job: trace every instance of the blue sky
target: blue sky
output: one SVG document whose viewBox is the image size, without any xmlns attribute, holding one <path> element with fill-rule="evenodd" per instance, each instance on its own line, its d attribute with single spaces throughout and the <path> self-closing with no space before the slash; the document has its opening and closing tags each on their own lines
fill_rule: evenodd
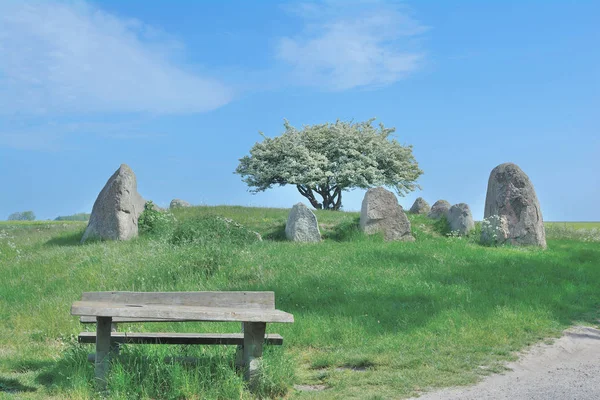
<svg viewBox="0 0 600 400">
<path fill-rule="evenodd" d="M 17 211 L 33 210 L 40 219 L 90 211 L 98 192 L 121 163 L 128 163 L 137 175 L 139 193 L 165 207 L 175 197 L 194 203 L 286 207 L 305 199 L 290 186 L 252 195 L 234 171 L 239 161 L 260 138 L 259 130 L 272 137 L 282 133 L 284 117 L 297 127 L 343 119 L 365 120 L 372 117 L 397 130 L 396 137 L 401 143 L 413 145 L 415 156 L 425 174 L 418 180 L 423 189 L 398 200 L 406 209 L 420 195 L 432 204 L 439 198 L 470 204 L 475 219 L 482 219 L 489 171 L 502 162 L 515 162 L 529 175 L 536 189 L 545 220 L 600 221 L 600 24 L 600 3 L 591 1 L 531 2 L 503 1 L 418 2 L 354 1 L 290 2 L 260 1 L 113 1 L 73 2 L 0 0 L 0 173 L 3 189 L 0 198 L 0 220 Z M 344 192 L 344 209 L 359 210 L 364 191 Z"/>
</svg>

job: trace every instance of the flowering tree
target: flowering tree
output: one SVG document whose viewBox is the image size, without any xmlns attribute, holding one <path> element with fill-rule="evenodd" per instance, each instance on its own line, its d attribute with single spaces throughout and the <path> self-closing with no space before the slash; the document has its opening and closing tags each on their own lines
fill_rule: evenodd
<svg viewBox="0 0 600 400">
<path fill-rule="evenodd" d="M 260 133 L 264 139 L 261 143 L 256 143 L 250 150 L 250 154 L 241 158 L 235 173 L 239 174 L 253 193 L 264 191 L 276 185 L 295 185 L 298 191 L 309 200 L 312 206 L 318 209 L 339 210 L 342 205 L 342 191 L 354 188 L 367 188 L 375 186 L 386 186 L 392 188 L 401 196 L 420 187 L 415 182 L 422 173 L 412 153 L 412 146 L 402 146 L 394 139 L 389 138 L 396 128 L 385 128 L 381 123 L 378 130 L 372 126 L 373 119 L 357 123 L 338 121 L 336 123 L 305 126 L 299 131 L 284 120 L 285 132 L 280 136 L 271 139 Z"/>
</svg>

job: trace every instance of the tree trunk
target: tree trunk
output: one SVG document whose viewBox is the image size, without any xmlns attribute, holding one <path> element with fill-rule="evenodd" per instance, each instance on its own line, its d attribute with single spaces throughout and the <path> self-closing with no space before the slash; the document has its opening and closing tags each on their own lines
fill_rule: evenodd
<svg viewBox="0 0 600 400">
<path fill-rule="evenodd" d="M 335 186 L 331 187 L 327 186 L 323 188 L 319 187 L 312 188 L 304 185 L 296 185 L 297 189 L 301 195 L 307 198 L 312 206 L 316 209 L 323 209 L 336 211 L 340 209 L 342 205 L 342 188 Z M 315 193 L 319 194 L 323 199 L 321 203 L 315 198 Z"/>
<path fill-rule="evenodd" d="M 322 204 L 317 201 L 311 188 L 300 185 L 297 185 L 297 189 L 300 193 L 300 194 L 308 199 L 312 206 L 316 209 L 322 209 Z"/>
</svg>

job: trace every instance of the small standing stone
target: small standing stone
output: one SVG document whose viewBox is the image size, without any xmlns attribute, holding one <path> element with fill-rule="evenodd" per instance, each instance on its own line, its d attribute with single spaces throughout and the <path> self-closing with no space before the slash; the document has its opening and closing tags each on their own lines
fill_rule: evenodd
<svg viewBox="0 0 600 400">
<path fill-rule="evenodd" d="M 453 205 L 450 209 L 447 217 L 450 227 L 451 231 L 457 232 L 461 235 L 466 235 L 475 227 L 472 215 L 470 209 L 468 205 L 464 203 L 458 203 L 460 204 Z"/>
<path fill-rule="evenodd" d="M 412 214 L 426 214 L 430 211 L 430 207 L 428 203 L 421 197 L 420 197 L 415 200 L 415 201 L 409 211 Z"/>
<path fill-rule="evenodd" d="M 545 230 L 540 205 L 533 186 L 528 176 L 516 165 L 512 163 L 506 163 L 493 168 L 488 183 L 484 214 L 485 219 L 494 215 L 505 218 L 508 232 L 505 242 L 515 245 L 533 245 L 546 248 Z"/>
<path fill-rule="evenodd" d="M 138 218 L 144 210 L 145 201 L 137 191 L 137 184 L 135 175 L 129 166 L 122 164 L 118 170 L 111 176 L 98 196 L 94 204 L 88 225 L 81 240 L 82 243 L 91 238 L 107 240 L 128 240 L 138 236 Z"/>
<path fill-rule="evenodd" d="M 431 208 L 430 212 L 428 213 L 428 217 L 432 219 L 439 219 L 443 217 L 447 217 L 448 212 L 451 206 L 449 202 L 445 200 L 439 200 L 435 202 Z"/>
<path fill-rule="evenodd" d="M 302 203 L 298 203 L 293 206 L 288 216 L 285 231 L 287 239 L 296 242 L 321 242 L 321 237 L 316 216 L 311 210 Z"/>
<path fill-rule="evenodd" d="M 391 192 L 381 187 L 368 189 L 365 195 L 362 203 L 360 219 L 360 229 L 368 235 L 383 231 L 385 240 L 392 241 L 413 241 L 415 240 L 411 233 L 411 225 L 402 207 L 398 203 L 395 195 Z"/>
<path fill-rule="evenodd" d="M 170 204 L 169 208 L 171 209 L 181 207 L 191 207 L 191 204 L 186 201 L 179 199 L 173 199 L 170 203 Z"/>
</svg>

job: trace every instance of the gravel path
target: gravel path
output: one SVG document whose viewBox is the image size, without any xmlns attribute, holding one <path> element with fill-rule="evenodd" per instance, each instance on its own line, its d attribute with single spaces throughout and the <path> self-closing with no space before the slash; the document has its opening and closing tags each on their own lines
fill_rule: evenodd
<svg viewBox="0 0 600 400">
<path fill-rule="evenodd" d="M 454 388 L 422 395 L 418 400 L 488 400 L 492 399 L 531 400 L 600 400 L 600 329 L 578 326 L 565 331 L 563 336 L 550 345 L 535 345 L 516 362 L 506 365 L 512 370 L 503 374 L 489 376 L 475 386 L 464 388 Z"/>
</svg>

